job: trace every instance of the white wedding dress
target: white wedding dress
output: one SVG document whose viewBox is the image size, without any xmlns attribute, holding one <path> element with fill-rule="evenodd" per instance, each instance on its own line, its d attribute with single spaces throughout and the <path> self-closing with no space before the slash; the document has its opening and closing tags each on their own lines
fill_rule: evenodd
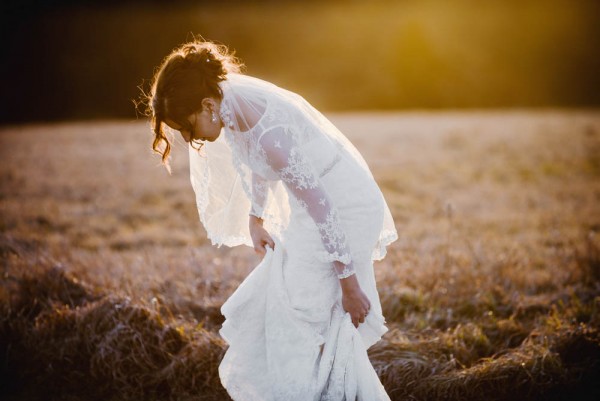
<svg viewBox="0 0 600 401">
<path fill-rule="evenodd" d="M 221 118 L 225 125 L 223 134 L 213 143 L 206 143 L 200 152 L 190 148 L 191 181 L 195 191 L 200 218 L 212 242 L 218 245 L 252 245 L 248 230 L 248 213 L 264 218 L 265 227 L 275 240 L 274 250 L 269 249 L 265 257 L 221 308 L 226 319 L 220 333 L 230 346 L 219 367 L 221 382 L 235 401 L 353 400 L 370 401 L 390 400 L 368 358 L 366 350 L 386 332 L 373 271 L 373 261 L 384 257 L 386 246 L 397 238 L 391 214 L 364 160 L 348 140 L 324 117 L 299 96 L 261 80 L 238 74 L 229 74 L 220 85 L 222 91 Z M 357 330 L 342 307 L 339 279 L 355 273 L 362 289 L 371 302 L 371 311 Z M 340 261 L 344 267 L 340 272 L 334 269 L 332 261 Z"/>
</svg>

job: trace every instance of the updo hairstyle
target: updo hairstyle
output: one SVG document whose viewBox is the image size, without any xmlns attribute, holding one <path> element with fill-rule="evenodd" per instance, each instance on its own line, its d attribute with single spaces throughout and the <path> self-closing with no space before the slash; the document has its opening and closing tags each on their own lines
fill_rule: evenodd
<svg viewBox="0 0 600 401">
<path fill-rule="evenodd" d="M 151 119 L 151 124 L 155 135 L 152 146 L 153 151 L 161 155 L 163 164 L 169 169 L 168 158 L 172 146 L 163 129 L 163 123 L 168 119 L 185 129 L 192 130 L 191 123 L 186 119 L 192 114 L 202 110 L 201 102 L 204 98 L 211 97 L 222 100 L 222 93 L 218 83 L 226 79 L 227 72 L 240 72 L 243 64 L 230 52 L 226 46 L 203 40 L 196 40 L 192 42 L 184 44 L 172 51 L 163 61 L 153 78 L 150 93 L 147 97 L 147 114 Z"/>
</svg>

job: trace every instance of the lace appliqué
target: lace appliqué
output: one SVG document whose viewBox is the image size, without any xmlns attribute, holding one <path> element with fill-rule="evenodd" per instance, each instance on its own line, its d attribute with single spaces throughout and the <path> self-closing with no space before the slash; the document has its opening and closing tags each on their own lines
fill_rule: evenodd
<svg viewBox="0 0 600 401">
<path fill-rule="evenodd" d="M 325 221 L 322 223 L 316 223 L 319 230 L 326 242 L 325 245 L 328 248 L 334 250 L 344 247 L 345 243 L 345 236 L 341 230 L 339 226 L 339 220 L 337 214 L 332 210 L 330 210 L 327 216 Z"/>
<path fill-rule="evenodd" d="M 340 226 L 339 219 L 335 210 L 330 210 L 325 221 L 321 223 L 316 223 L 324 243 L 327 253 L 319 255 L 323 261 L 328 262 L 338 261 L 346 265 L 342 272 L 338 272 L 338 277 L 345 278 L 354 273 L 351 263 L 351 256 L 346 250 L 346 243 L 345 236 Z"/>
<path fill-rule="evenodd" d="M 269 189 L 269 187 L 264 179 L 260 178 L 254 173 L 252 176 L 252 189 L 251 210 L 249 214 L 260 218 L 264 218 L 264 210 Z"/>
<path fill-rule="evenodd" d="M 297 201 L 300 207 L 304 209 L 304 210 L 308 212 L 309 210 L 309 206 L 306 201 L 305 201 L 302 199 L 297 199 Z"/>
<path fill-rule="evenodd" d="M 231 111 L 227 104 L 223 103 L 222 101 L 220 108 L 219 113 L 221 120 L 225 126 L 230 128 L 234 128 L 234 124 Z"/>
<path fill-rule="evenodd" d="M 310 166 L 296 149 L 292 149 L 290 152 L 287 166 L 281 170 L 281 178 L 289 184 L 293 185 L 300 190 L 304 189 L 315 188 L 318 186 L 318 182 L 312 171 Z"/>
<path fill-rule="evenodd" d="M 338 272 L 338 279 L 344 279 L 351 276 L 351 275 L 355 274 L 354 268 L 353 267 L 351 263 L 349 263 L 345 265 L 343 270 L 340 272 Z"/>
</svg>

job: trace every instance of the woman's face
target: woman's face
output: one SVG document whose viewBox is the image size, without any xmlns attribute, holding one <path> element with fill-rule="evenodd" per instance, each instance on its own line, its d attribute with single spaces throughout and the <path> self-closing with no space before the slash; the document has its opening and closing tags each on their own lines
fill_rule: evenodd
<svg viewBox="0 0 600 401">
<path fill-rule="evenodd" d="M 192 140 L 199 141 L 205 141 L 214 142 L 219 136 L 223 125 L 216 111 L 218 108 L 218 103 L 214 100 L 210 102 L 202 102 L 203 106 L 202 110 L 188 116 L 187 120 L 190 124 L 191 130 L 181 126 L 167 118 L 165 122 L 169 127 L 180 132 L 184 140 L 189 144 Z"/>
</svg>

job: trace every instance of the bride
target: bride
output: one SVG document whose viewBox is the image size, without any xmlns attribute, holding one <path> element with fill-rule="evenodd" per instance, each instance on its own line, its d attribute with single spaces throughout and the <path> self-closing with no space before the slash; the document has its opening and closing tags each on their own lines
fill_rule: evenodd
<svg viewBox="0 0 600 401">
<path fill-rule="evenodd" d="M 221 308 L 226 319 L 219 333 L 230 345 L 219 367 L 220 381 L 234 400 L 373 400 L 390 400 L 368 358 L 366 350 L 386 332 L 373 271 L 373 261 L 384 258 L 387 246 L 397 238 L 393 220 L 381 192 L 364 160 L 355 148 L 331 123 L 300 96 L 269 83 L 240 73 L 240 65 L 224 46 L 205 41 L 194 41 L 177 48 L 163 61 L 154 78 L 149 101 L 149 109 L 155 136 L 153 147 L 167 167 L 171 145 L 163 126 L 179 132 L 189 145 L 190 173 L 200 218 L 213 244 L 235 246 L 243 244 L 251 246 L 264 258 Z"/>
</svg>

